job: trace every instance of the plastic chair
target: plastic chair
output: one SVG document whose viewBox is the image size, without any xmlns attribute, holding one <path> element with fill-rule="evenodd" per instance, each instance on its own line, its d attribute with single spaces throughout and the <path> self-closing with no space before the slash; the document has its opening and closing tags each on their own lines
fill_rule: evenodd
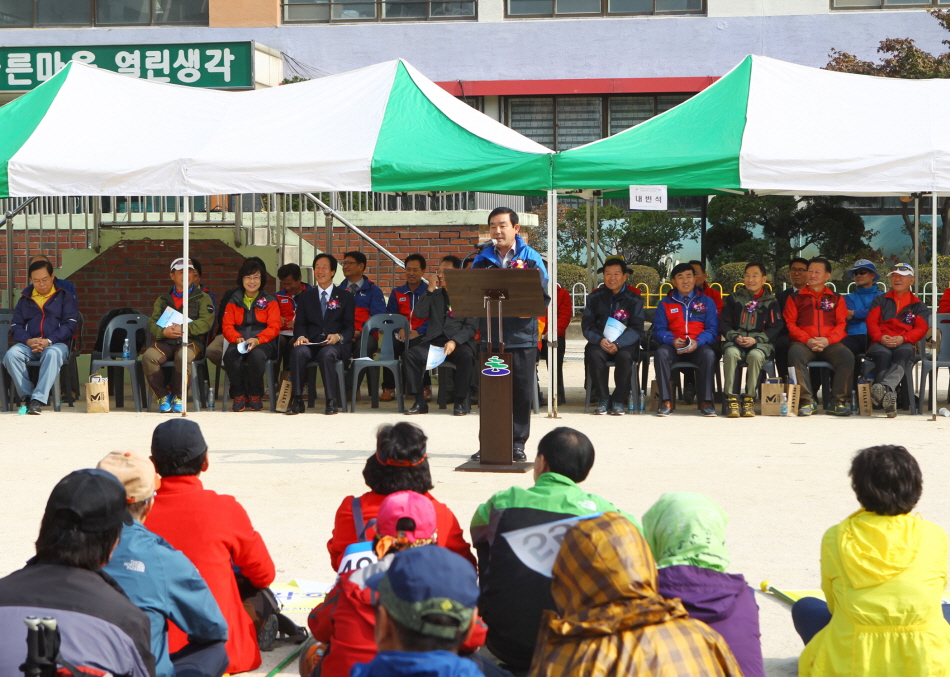
<svg viewBox="0 0 950 677">
<path fill-rule="evenodd" d="M 265 378 L 268 384 L 269 400 L 269 407 L 271 412 L 275 414 L 279 394 L 277 389 L 275 368 L 279 358 L 266 360 L 264 364 L 265 372 Z M 223 412 L 228 412 L 229 388 L 229 378 L 226 370 L 223 368 L 218 371 L 224 373 L 224 379 L 223 388 L 220 392 L 221 407 Z"/>
<path fill-rule="evenodd" d="M 686 361 L 678 361 L 671 364 L 671 377 L 679 371 L 688 370 L 695 370 L 698 376 L 699 365 Z M 713 398 L 715 399 L 717 393 L 722 393 L 722 387 L 721 372 L 718 361 L 713 372 L 714 384 Z M 701 408 L 702 404 L 701 398 L 697 397 L 697 409 Z M 676 387 L 680 388 L 678 377 Z M 681 390 L 680 395 L 679 400 L 682 396 Z"/>
<path fill-rule="evenodd" d="M 0 400 L 2 400 L 2 410 L 6 412 L 11 410 L 11 398 L 12 394 L 9 390 L 11 384 L 7 380 L 7 376 L 5 368 L 2 363 L 2 361 L 9 348 L 9 335 L 11 330 L 13 311 L 2 310 L 0 313 Z"/>
<path fill-rule="evenodd" d="M 208 376 L 207 363 L 205 358 L 199 358 L 192 361 L 190 365 L 190 388 L 192 400 L 192 411 L 197 412 L 201 412 L 202 394 L 202 389 L 200 384 L 205 380 L 201 376 Z M 172 358 L 161 365 L 162 369 L 174 369 L 174 361 Z M 148 398 L 147 409 L 150 413 L 151 401 L 152 398 Z"/>
<path fill-rule="evenodd" d="M 133 394 L 133 399 L 136 412 L 142 412 L 142 400 L 146 394 L 144 370 L 142 366 L 140 357 L 136 352 L 131 359 L 124 359 L 121 355 L 113 356 L 111 349 L 113 334 L 117 332 L 123 332 L 130 341 L 130 345 L 134 345 L 138 331 L 143 330 L 146 336 L 146 348 L 149 344 L 148 319 L 145 315 L 137 314 L 125 314 L 114 317 L 105 328 L 101 357 L 90 361 L 90 376 L 104 367 L 108 368 L 107 373 L 111 374 L 114 370 L 121 369 L 129 371 Z M 115 390 L 117 406 L 122 406 L 122 392 L 117 382 Z M 124 381 L 124 377 L 118 381 Z"/>
<path fill-rule="evenodd" d="M 438 403 L 439 409 L 447 409 L 447 403 L 448 390 L 445 385 L 449 371 L 456 371 L 456 366 L 453 362 L 445 361 L 436 370 L 438 385 Z M 466 413 L 471 413 L 471 388 L 465 395 L 464 405 Z"/>
<path fill-rule="evenodd" d="M 378 329 L 379 357 L 375 359 L 353 359 L 351 379 L 353 384 L 358 384 L 361 372 L 366 369 L 372 369 L 369 374 L 372 403 L 371 408 L 379 408 L 378 389 L 379 373 L 376 368 L 384 368 L 393 373 L 399 413 L 404 412 L 404 401 L 402 385 L 401 362 L 395 358 L 394 351 L 395 336 L 400 330 L 404 330 L 404 335 L 408 338 L 410 327 L 408 319 L 398 314 L 379 314 L 371 317 L 364 323 L 361 339 L 361 354 L 366 355 L 369 335 Z M 350 411 L 355 411 L 357 390 L 354 386 L 351 392 L 351 404 Z"/>
<path fill-rule="evenodd" d="M 922 352 L 921 359 L 920 395 L 921 399 L 920 414 L 925 411 L 930 401 L 929 387 L 937 387 L 931 383 L 938 374 L 941 367 L 950 368 L 950 339 L 944 341 L 942 334 L 944 329 L 950 332 L 950 327 L 943 326 L 950 323 L 950 314 L 938 313 L 936 329 L 941 329 L 940 341 L 936 363 L 933 361 L 931 353 L 927 351 Z M 936 337 L 936 330 L 932 333 Z"/>
<path fill-rule="evenodd" d="M 632 395 L 634 411 L 639 411 L 640 390 L 638 374 L 641 361 L 637 360 L 632 363 L 630 385 Z M 592 377 L 589 370 L 584 369 L 586 373 L 585 380 L 585 395 L 584 414 L 589 413 L 592 388 Z M 617 366 L 614 361 L 608 360 L 606 364 L 608 371 L 608 385 L 609 381 L 610 368 Z"/>
</svg>

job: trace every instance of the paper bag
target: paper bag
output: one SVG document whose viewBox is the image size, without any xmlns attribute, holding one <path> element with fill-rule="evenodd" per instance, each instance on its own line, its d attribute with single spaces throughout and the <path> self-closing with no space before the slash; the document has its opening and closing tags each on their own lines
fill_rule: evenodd
<svg viewBox="0 0 950 677">
<path fill-rule="evenodd" d="M 777 383 L 762 383 L 761 388 L 761 416 L 781 416 L 782 394 L 786 395 L 789 416 L 796 416 L 799 408 L 800 392 L 801 386 L 797 384 Z"/>
<path fill-rule="evenodd" d="M 658 385 L 657 381 L 655 379 L 651 381 L 650 402 L 647 407 L 652 407 L 652 411 L 656 411 L 659 407 L 660 403 Z M 676 406 L 675 397 L 671 401 L 671 409 L 675 410 Z M 671 381 L 670 392 L 674 392 Z"/>
<path fill-rule="evenodd" d="M 87 408 L 87 413 L 109 413 L 110 409 L 110 405 L 107 379 L 93 380 L 86 384 L 85 389 Z"/>
<path fill-rule="evenodd" d="M 276 404 L 275 411 L 282 413 L 286 412 L 289 406 L 292 392 L 291 382 L 287 379 L 282 379 L 281 382 Z"/>
<path fill-rule="evenodd" d="M 863 416 L 871 416 L 873 408 L 870 392 L 871 385 L 866 383 L 857 385 L 858 415 Z"/>
</svg>

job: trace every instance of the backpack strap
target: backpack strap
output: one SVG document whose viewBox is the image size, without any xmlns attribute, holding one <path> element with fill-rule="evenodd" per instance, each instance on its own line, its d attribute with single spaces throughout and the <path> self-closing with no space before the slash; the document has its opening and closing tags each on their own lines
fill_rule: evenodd
<svg viewBox="0 0 950 677">
<path fill-rule="evenodd" d="M 363 542 L 367 540 L 366 535 L 367 530 L 376 526 L 376 519 L 373 519 L 368 522 L 364 523 L 363 515 L 360 498 L 354 495 L 351 502 L 355 531 L 356 535 L 359 542 Z"/>
</svg>

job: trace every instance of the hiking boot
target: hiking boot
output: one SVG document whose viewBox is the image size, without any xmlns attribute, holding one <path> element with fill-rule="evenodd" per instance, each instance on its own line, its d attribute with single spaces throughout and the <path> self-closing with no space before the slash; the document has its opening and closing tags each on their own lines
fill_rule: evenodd
<svg viewBox="0 0 950 677">
<path fill-rule="evenodd" d="M 158 413 L 167 413 L 171 412 L 172 407 L 171 398 L 169 395 L 167 395 L 158 399 Z"/>
<path fill-rule="evenodd" d="M 754 397 L 744 396 L 743 395 L 741 405 L 741 416 L 750 418 L 755 417 L 754 406 Z"/>
<path fill-rule="evenodd" d="M 598 405 L 595 409 L 593 413 L 595 415 L 606 415 L 608 411 L 609 399 L 601 399 Z"/>
<path fill-rule="evenodd" d="M 828 408 L 825 413 L 829 415 L 840 416 L 845 417 L 851 415 L 850 407 L 845 404 L 841 403 L 837 403 Z"/>
<path fill-rule="evenodd" d="M 179 397 L 172 397 L 172 413 L 182 413 L 183 409 L 182 402 Z"/>
<path fill-rule="evenodd" d="M 395 391 L 394 389 L 384 388 L 381 393 L 379 397 L 380 401 L 388 402 L 393 400 Z"/>
<path fill-rule="evenodd" d="M 247 405 L 250 410 L 255 412 L 263 410 L 263 404 L 261 396 L 249 396 L 248 399 Z"/>
<path fill-rule="evenodd" d="M 799 408 L 798 415 L 801 416 L 810 416 L 816 411 L 817 407 L 815 403 L 809 403 Z"/>
<path fill-rule="evenodd" d="M 239 395 L 234 397 L 232 405 L 232 412 L 241 412 L 245 411 L 246 406 L 247 402 L 247 397 L 243 395 Z"/>
<path fill-rule="evenodd" d="M 278 633 L 278 619 L 276 615 L 272 613 L 262 625 L 257 635 L 260 652 L 268 652 L 273 650 Z"/>
<path fill-rule="evenodd" d="M 888 418 L 894 418 L 897 414 L 897 400 L 896 395 L 892 390 L 887 389 L 882 398 L 882 405 Z"/>
<path fill-rule="evenodd" d="M 883 405 L 884 398 L 887 392 L 887 388 L 881 383 L 876 383 L 871 386 L 870 393 L 872 401 L 875 406 L 880 407 Z"/>
<path fill-rule="evenodd" d="M 726 418 L 739 418 L 740 416 L 739 400 L 737 396 L 729 395 L 726 400 Z"/>
</svg>

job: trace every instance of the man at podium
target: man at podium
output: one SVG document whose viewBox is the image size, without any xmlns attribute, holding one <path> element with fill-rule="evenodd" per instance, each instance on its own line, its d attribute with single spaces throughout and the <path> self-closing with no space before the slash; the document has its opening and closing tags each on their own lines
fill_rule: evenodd
<svg viewBox="0 0 950 677">
<path fill-rule="evenodd" d="M 513 462 L 526 461 L 525 444 L 530 434 L 530 418 L 532 402 L 532 389 L 537 387 L 538 326 L 537 317 L 526 318 L 504 317 L 502 323 L 504 350 L 512 354 L 513 445 Z M 517 213 L 508 207 L 498 207 L 489 214 L 489 235 L 495 244 L 484 249 L 475 257 L 471 268 L 526 269 L 540 269 L 540 281 L 546 306 L 551 300 L 547 290 L 548 275 L 540 254 L 528 245 L 520 235 L 520 227 Z M 488 334 L 484 317 L 480 322 L 483 352 L 491 349 L 487 344 Z M 480 453 L 476 453 L 471 459 L 480 460 Z"/>
</svg>

